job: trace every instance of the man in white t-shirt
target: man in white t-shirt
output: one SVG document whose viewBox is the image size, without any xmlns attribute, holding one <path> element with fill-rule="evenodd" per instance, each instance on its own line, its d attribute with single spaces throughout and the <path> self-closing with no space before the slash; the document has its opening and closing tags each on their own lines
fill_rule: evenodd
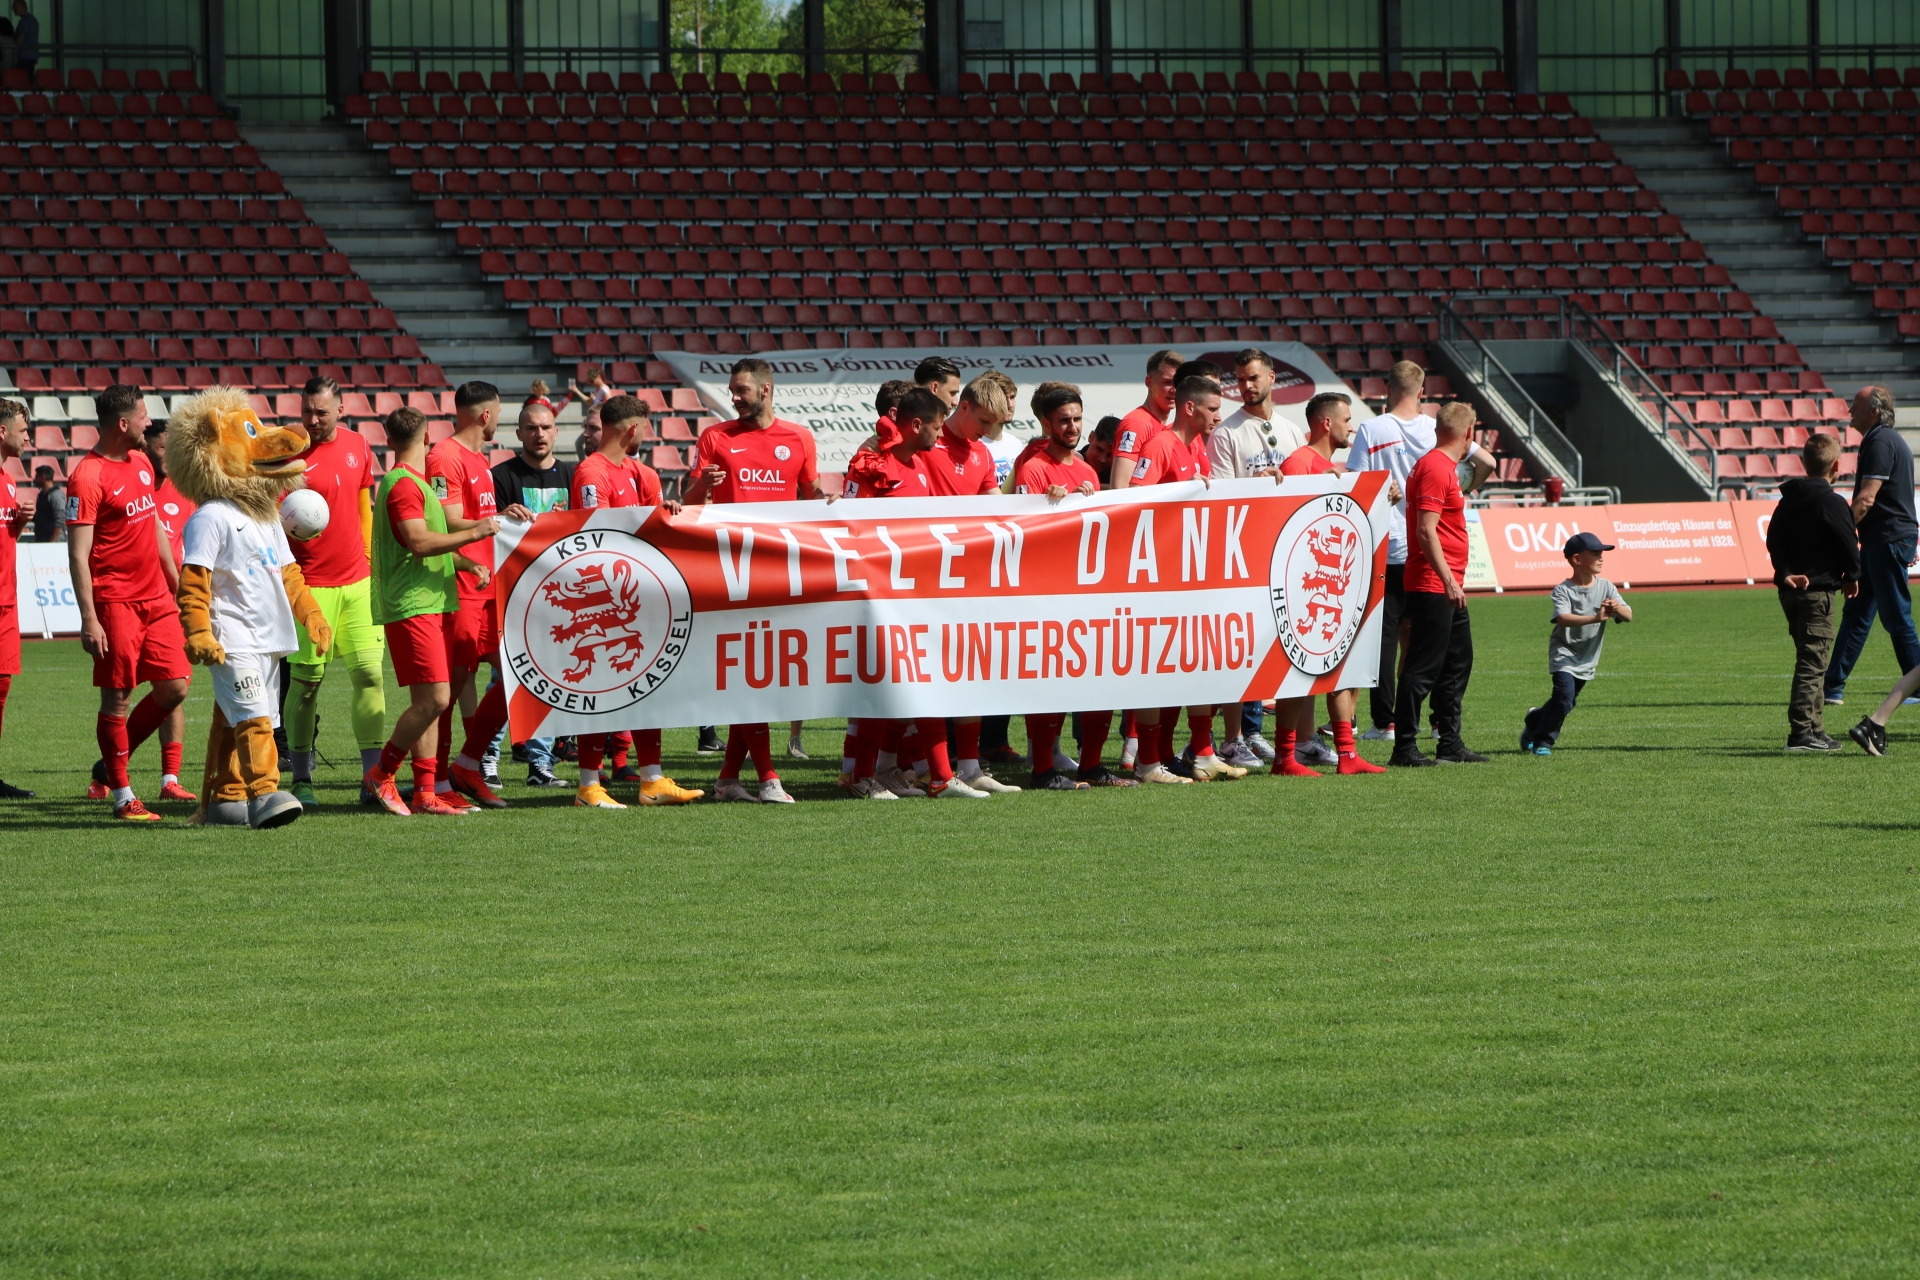
<svg viewBox="0 0 1920 1280">
<path fill-rule="evenodd" d="M 1388 567 L 1382 609 L 1381 651 L 1378 682 L 1370 695 L 1372 726 L 1362 737 L 1367 740 L 1392 740 L 1397 665 L 1400 654 L 1404 569 L 1408 554 L 1408 536 L 1403 488 L 1408 475 L 1416 463 L 1436 445 L 1436 420 L 1420 411 L 1426 373 L 1417 363 L 1403 360 L 1393 366 L 1387 378 L 1389 401 L 1385 412 L 1362 423 L 1353 437 L 1346 466 L 1350 471 L 1387 470 L 1392 477 Z M 1494 470 L 1494 460 L 1486 450 L 1473 443 L 1466 458 L 1473 474 L 1462 490 L 1469 493 L 1478 488 Z"/>
<path fill-rule="evenodd" d="M 1307 442 L 1301 426 L 1278 414 L 1270 395 L 1277 379 L 1270 356 L 1256 348 L 1249 348 L 1237 354 L 1234 369 L 1242 404 L 1208 436 L 1207 449 L 1215 478 L 1240 478 L 1278 474 L 1281 463 Z"/>
</svg>

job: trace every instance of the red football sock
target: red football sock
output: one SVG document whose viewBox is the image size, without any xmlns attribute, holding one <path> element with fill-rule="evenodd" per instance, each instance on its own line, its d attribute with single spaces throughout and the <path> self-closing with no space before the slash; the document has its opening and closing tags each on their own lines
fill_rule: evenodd
<svg viewBox="0 0 1920 1280">
<path fill-rule="evenodd" d="M 846 728 L 843 738 L 843 760 L 850 759 L 857 760 L 861 749 L 861 720 L 850 717 L 847 721 Z"/>
<path fill-rule="evenodd" d="M 1050 717 L 1046 714 L 1032 713 L 1025 716 L 1030 759 L 1035 773 L 1044 772 L 1051 768 L 1053 744 L 1055 740 Z"/>
<path fill-rule="evenodd" d="M 577 737 L 576 746 L 577 765 L 582 769 L 598 770 L 601 766 L 605 752 L 607 734 L 582 734 Z"/>
<path fill-rule="evenodd" d="M 5 704 L 10 691 L 11 675 L 0 675 L 0 731 L 3 731 Z"/>
<path fill-rule="evenodd" d="M 1174 749 L 1174 738 L 1183 709 L 1176 706 L 1161 708 L 1158 731 L 1159 735 L 1158 750 L 1161 761 L 1173 761 L 1177 754 Z"/>
<path fill-rule="evenodd" d="M 1344 775 L 1377 773 L 1384 773 L 1384 769 L 1367 761 L 1357 753 L 1353 721 L 1335 721 L 1333 726 L 1338 762 L 1338 772 Z"/>
<path fill-rule="evenodd" d="M 753 760 L 756 771 L 762 782 L 778 776 L 772 764 L 769 726 L 765 723 L 730 726 L 730 745 L 733 734 L 738 732 L 745 742 Z"/>
<path fill-rule="evenodd" d="M 437 759 L 417 756 L 412 757 L 412 772 L 416 801 L 419 797 L 432 795 L 436 785 L 437 771 Z"/>
<path fill-rule="evenodd" d="M 877 755 L 881 747 L 881 738 L 877 733 L 863 731 L 860 735 L 851 738 L 853 745 L 851 753 L 854 760 L 853 776 L 856 780 L 874 777 L 877 765 Z M 880 727 L 874 721 L 865 721 L 862 726 L 870 725 L 876 728 Z"/>
<path fill-rule="evenodd" d="M 478 761 L 507 721 L 507 705 L 504 682 L 491 687 L 482 699 L 473 716 L 466 721 L 466 738 L 459 754 Z"/>
<path fill-rule="evenodd" d="M 1126 738 L 1138 738 L 1138 728 L 1135 710 L 1126 710 L 1121 713 L 1121 737 Z"/>
<path fill-rule="evenodd" d="M 954 758 L 961 760 L 978 759 L 980 751 L 980 723 L 976 720 L 970 723 L 965 721 L 957 722 L 954 727 Z"/>
<path fill-rule="evenodd" d="M 1207 714 L 1189 713 L 1188 720 L 1191 743 L 1195 757 L 1214 754 L 1214 745 L 1212 729 L 1212 714 L 1210 710 Z"/>
<path fill-rule="evenodd" d="M 905 749 L 911 722 L 900 720 L 889 720 L 882 741 L 883 749 L 898 755 Z"/>
<path fill-rule="evenodd" d="M 455 704 L 450 701 L 448 707 L 442 714 L 439 721 L 437 746 L 434 759 L 434 776 L 439 778 L 450 777 L 449 764 L 451 756 L 451 743 L 453 719 Z M 417 763 L 415 771 L 417 777 Z"/>
<path fill-rule="evenodd" d="M 1279 775 L 1297 777 L 1320 777 L 1316 771 L 1298 762 L 1295 757 L 1298 735 L 1297 728 L 1276 729 L 1275 756 L 1272 772 Z"/>
<path fill-rule="evenodd" d="M 183 744 L 178 742 L 161 743 L 162 767 L 162 776 L 178 777 L 183 757 Z"/>
<path fill-rule="evenodd" d="M 936 783 L 946 782 L 954 776 L 946 736 L 945 718 L 920 718 L 917 723 L 920 740 L 927 753 L 931 780 Z"/>
<path fill-rule="evenodd" d="M 129 754 L 136 750 L 157 731 L 170 713 L 170 709 L 160 708 L 155 697 L 151 693 L 135 706 L 126 720 L 127 749 Z"/>
<path fill-rule="evenodd" d="M 607 735 L 607 740 L 611 756 L 611 768 L 618 769 L 626 767 L 630 759 L 633 741 L 632 734 L 625 730 Z"/>
<path fill-rule="evenodd" d="M 1161 763 L 1159 730 L 1157 725 L 1146 724 L 1136 721 L 1137 739 L 1137 750 L 1135 760 L 1136 772 L 1143 772 L 1151 766 Z"/>
<path fill-rule="evenodd" d="M 634 763 L 641 767 L 661 765 L 662 731 L 658 729 L 646 730 L 634 731 L 632 735 L 634 746 Z"/>
<path fill-rule="evenodd" d="M 390 740 L 383 746 L 376 768 L 377 774 L 382 778 L 392 778 L 409 753 L 410 745 L 402 745 Z"/>
<path fill-rule="evenodd" d="M 1102 753 L 1111 728 L 1112 711 L 1081 712 L 1081 754 L 1079 766 L 1082 771 L 1088 771 L 1100 765 Z"/>
<path fill-rule="evenodd" d="M 129 754 L 127 718 L 101 714 L 97 716 L 96 736 L 109 786 L 115 789 L 128 788 L 127 763 Z"/>
</svg>

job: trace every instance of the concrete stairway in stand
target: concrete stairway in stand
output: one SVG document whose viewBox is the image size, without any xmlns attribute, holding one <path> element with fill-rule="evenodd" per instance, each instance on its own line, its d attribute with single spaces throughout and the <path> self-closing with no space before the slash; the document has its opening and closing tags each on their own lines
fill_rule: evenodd
<svg viewBox="0 0 1920 1280">
<path fill-rule="evenodd" d="M 537 376 L 564 387 L 564 373 L 555 366 L 547 341 L 530 336 L 522 317 L 505 308 L 499 287 L 482 281 L 474 258 L 457 252 L 452 234 L 435 226 L 430 211 L 346 125 L 330 122 L 307 124 L 253 124 L 242 131 L 336 247 L 347 254 L 356 270 L 454 385 L 475 378 L 497 383 L 510 401 L 517 402 Z"/>
<path fill-rule="evenodd" d="M 1920 352 L 1899 342 L 1891 321 L 1875 316 L 1867 294 L 1850 286 L 1845 271 L 1829 266 L 1817 246 L 1801 235 L 1796 221 L 1782 215 L 1768 195 L 1755 186 L 1750 172 L 1734 166 L 1723 146 L 1710 140 L 1704 121 L 1669 119 L 1626 119 L 1596 122 L 1600 134 L 1705 247 L 1808 361 L 1823 374 L 1836 395 L 1848 397 L 1863 383 L 1887 384 L 1903 405 L 1920 399 Z"/>
</svg>

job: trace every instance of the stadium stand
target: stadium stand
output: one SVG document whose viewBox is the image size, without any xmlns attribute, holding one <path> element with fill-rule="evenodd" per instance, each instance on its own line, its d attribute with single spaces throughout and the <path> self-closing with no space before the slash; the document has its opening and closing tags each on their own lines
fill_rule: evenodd
<svg viewBox="0 0 1920 1280">
<path fill-rule="evenodd" d="M 63 477 L 68 459 L 92 446 L 90 393 L 119 381 L 163 397 L 221 383 L 248 388 L 264 419 L 298 414 L 298 399 L 285 394 L 318 372 L 335 378 L 367 417 L 412 394 L 440 417 L 443 376 L 302 208 L 187 72 L 7 70 L 0 82 L 0 195 L 8 215 L 0 227 L 0 383 L 29 399 L 37 425 L 35 464 L 53 464 Z"/>
<path fill-rule="evenodd" d="M 657 347 L 731 354 L 789 349 L 1303 340 L 1367 396 L 1381 395 L 1379 376 L 1402 355 L 1427 363 L 1436 297 L 1510 295 L 1490 337 L 1546 336 L 1528 293 L 1570 295 L 1656 375 L 1693 386 L 1696 403 L 1724 384 L 1789 406 L 1824 388 L 1799 355 L 1561 96 L 1512 95 L 1499 73 L 1193 75 L 965 76 L 959 97 L 935 97 L 923 77 L 625 75 L 369 74 L 347 113 L 536 331 L 551 335 L 556 358 L 603 362 L 623 388 L 662 380 L 646 359 Z M 1772 478 L 1785 445 L 1747 435 L 1755 478 Z"/>
<path fill-rule="evenodd" d="M 1756 185 L 1771 192 L 1782 215 L 1796 220 L 1803 235 L 1820 246 L 1829 262 L 1846 270 L 1854 287 L 1871 293 L 1875 310 L 1894 317 L 1902 340 L 1920 342 L 1920 275 L 1916 275 L 1916 242 L 1920 240 L 1920 98 L 1920 68 L 1825 68 L 1814 69 L 1668 72 L 1667 88 L 1682 97 L 1688 115 L 1707 118 L 1710 135 L 1723 141 L 1734 164 L 1751 170 Z"/>
</svg>

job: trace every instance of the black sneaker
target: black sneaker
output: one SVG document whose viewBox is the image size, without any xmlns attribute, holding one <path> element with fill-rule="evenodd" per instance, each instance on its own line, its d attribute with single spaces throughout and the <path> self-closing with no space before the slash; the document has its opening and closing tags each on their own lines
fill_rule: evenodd
<svg viewBox="0 0 1920 1280">
<path fill-rule="evenodd" d="M 710 755 L 721 754 L 725 749 L 725 744 L 716 733 L 716 726 L 700 726 L 696 753 L 700 755 Z"/>
<path fill-rule="evenodd" d="M 1200 781 L 1195 776 L 1190 758 L 1180 756 L 1169 762 L 1165 762 L 1164 767 L 1177 776 L 1194 781 Z"/>
<path fill-rule="evenodd" d="M 618 782 L 640 782 L 640 774 L 638 768 L 630 763 L 619 767 L 612 772 L 610 780 Z"/>
<path fill-rule="evenodd" d="M 1085 788 L 1085 784 L 1057 770 L 1047 770 L 1032 774 L 1028 787 L 1029 790 L 1074 791 Z"/>
<path fill-rule="evenodd" d="M 525 784 L 530 787 L 554 787 L 563 785 L 547 767 L 535 764 L 529 766 Z"/>
<path fill-rule="evenodd" d="M 511 749 L 512 762 L 516 764 L 528 764 L 525 744 L 514 744 Z"/>
<path fill-rule="evenodd" d="M 1870 717 L 1865 717 L 1849 731 L 1849 735 L 1864 751 L 1873 756 L 1886 756 L 1886 728 L 1871 721 Z"/>
<path fill-rule="evenodd" d="M 1077 770 L 1077 779 L 1091 787 L 1137 787 L 1140 783 L 1135 779 L 1114 774 L 1104 766 L 1095 766 L 1090 769 Z"/>
<path fill-rule="evenodd" d="M 1790 737 L 1785 748 L 1788 753 L 1828 753 L 1841 749 L 1841 744 L 1822 732 L 1796 734 Z"/>
<path fill-rule="evenodd" d="M 1390 757 L 1388 763 L 1389 767 L 1420 767 L 1437 766 L 1439 761 L 1423 754 L 1415 748 L 1405 753 L 1396 750 Z"/>
<path fill-rule="evenodd" d="M 1489 762 L 1489 757 L 1471 750 L 1462 743 L 1457 743 L 1438 752 L 1437 757 L 1441 762 L 1460 764 L 1483 763 Z"/>
<path fill-rule="evenodd" d="M 10 799 L 14 800 L 34 798 L 35 794 L 32 790 L 25 789 L 0 781 L 0 799 Z"/>
<path fill-rule="evenodd" d="M 358 803 L 362 807 L 385 811 L 386 806 L 383 800 L 375 793 L 362 788 L 359 793 Z"/>
<path fill-rule="evenodd" d="M 556 738 L 554 749 L 554 759 L 570 762 L 577 762 L 577 740 L 571 737 Z"/>
</svg>

